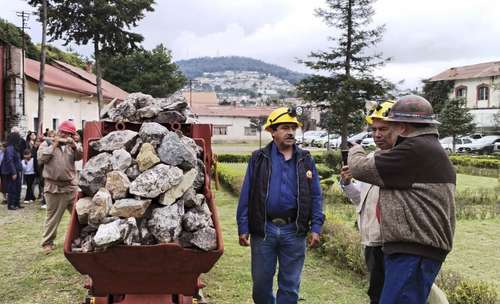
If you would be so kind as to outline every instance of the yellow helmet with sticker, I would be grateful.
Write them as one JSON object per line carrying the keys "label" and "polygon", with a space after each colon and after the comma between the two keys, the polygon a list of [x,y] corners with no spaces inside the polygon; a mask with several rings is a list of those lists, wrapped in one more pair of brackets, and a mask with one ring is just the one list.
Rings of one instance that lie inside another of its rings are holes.
{"label": "yellow helmet with sticker", "polygon": [[288,107],[282,107],[275,110],[270,113],[264,126],[264,130],[270,131],[271,126],[284,123],[295,123],[298,127],[303,125],[298,121],[297,116],[302,114],[302,108],[298,107],[296,108],[292,107],[286,108]]}
{"label": "yellow helmet with sticker", "polygon": [[368,124],[373,124],[373,119],[380,119],[384,120],[388,115],[391,109],[395,102],[389,100],[375,106],[373,108],[368,114],[365,119]]}

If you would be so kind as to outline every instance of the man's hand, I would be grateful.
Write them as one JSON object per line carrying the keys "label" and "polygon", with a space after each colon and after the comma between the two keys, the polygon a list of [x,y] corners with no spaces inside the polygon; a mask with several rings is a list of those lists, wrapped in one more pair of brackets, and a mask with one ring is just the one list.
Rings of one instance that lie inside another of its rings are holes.
{"label": "man's hand", "polygon": [[343,166],[341,169],[341,170],[340,174],[343,185],[346,185],[350,184],[352,178],[352,174],[348,166]]}
{"label": "man's hand", "polygon": [[68,144],[71,148],[76,149],[76,144],[75,140],[71,137],[69,137],[67,138],[66,139],[67,146]]}
{"label": "man's hand", "polygon": [[239,235],[239,242],[240,246],[246,246],[244,247],[250,246],[249,237],[249,235],[247,234],[243,234]]}
{"label": "man's hand", "polygon": [[17,174],[13,174],[15,175],[12,175],[12,179],[14,182],[17,178]]}
{"label": "man's hand", "polygon": [[309,237],[309,247],[312,248],[316,248],[320,243],[320,235],[318,233],[312,232]]}
{"label": "man's hand", "polygon": [[56,135],[56,137],[55,135],[52,139],[52,144],[54,147],[55,148],[59,147],[59,144],[61,139],[60,137]]}

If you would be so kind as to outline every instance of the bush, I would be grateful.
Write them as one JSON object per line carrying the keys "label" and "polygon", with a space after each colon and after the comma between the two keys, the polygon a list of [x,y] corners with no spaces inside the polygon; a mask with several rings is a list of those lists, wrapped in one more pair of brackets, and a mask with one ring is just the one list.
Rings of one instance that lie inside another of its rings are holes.
{"label": "bush", "polygon": [[251,157],[251,154],[231,154],[227,153],[229,154],[217,154],[217,161],[221,163],[248,163]]}
{"label": "bush", "polygon": [[477,176],[494,177],[496,177],[500,175],[500,169],[496,168],[497,169],[489,168],[483,168],[471,166],[457,165],[455,165],[456,171],[458,173]]}
{"label": "bush", "polygon": [[217,174],[219,175],[219,179],[222,185],[230,191],[233,195],[239,195],[244,178],[246,171],[247,163],[217,163]]}
{"label": "bush", "polygon": [[446,293],[450,304],[495,304],[498,296],[493,286],[484,282],[465,279],[459,273],[452,271],[446,271],[442,270],[439,274],[436,280],[436,284]]}
{"label": "bush", "polygon": [[316,167],[318,174],[319,175],[321,180],[324,179],[326,179],[331,177],[335,174],[334,170],[325,165],[326,164],[317,164]]}
{"label": "bush", "polygon": [[335,173],[340,173],[340,170],[342,166],[342,158],[340,150],[335,150],[333,151],[325,152],[322,157],[324,158],[324,162],[329,168],[333,169]]}
{"label": "bush", "polygon": [[500,159],[492,157],[476,157],[468,155],[452,155],[449,157],[453,164],[456,165],[464,166],[468,167],[487,168],[499,170],[500,166]]}
{"label": "bush", "polygon": [[367,271],[363,255],[363,249],[360,240],[360,236],[354,229],[350,228],[337,219],[333,218],[330,220],[325,222],[323,229],[322,239],[321,252],[325,257],[336,262],[341,266],[362,275],[366,275]]}

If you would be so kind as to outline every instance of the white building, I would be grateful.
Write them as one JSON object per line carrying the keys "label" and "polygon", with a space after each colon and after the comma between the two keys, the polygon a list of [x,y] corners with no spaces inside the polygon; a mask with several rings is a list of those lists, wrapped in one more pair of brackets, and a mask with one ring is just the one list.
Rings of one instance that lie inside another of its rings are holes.
{"label": "white building", "polygon": [[466,98],[467,106],[474,117],[474,121],[478,129],[489,130],[499,129],[498,122],[495,121],[494,116],[498,114],[500,110],[500,61],[490,62],[458,67],[453,67],[431,78],[430,81],[438,81],[449,80],[454,81],[454,86],[449,98],[462,97]]}

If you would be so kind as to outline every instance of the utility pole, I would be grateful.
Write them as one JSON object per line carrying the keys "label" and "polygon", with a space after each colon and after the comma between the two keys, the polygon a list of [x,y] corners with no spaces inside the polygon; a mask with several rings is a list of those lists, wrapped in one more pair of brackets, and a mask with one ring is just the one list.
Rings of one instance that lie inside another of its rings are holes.
{"label": "utility pole", "polygon": [[47,0],[43,0],[42,7],[41,15],[42,25],[42,39],[40,59],[40,70],[38,88],[38,126],[35,126],[39,135],[43,133],[44,109],[44,78],[46,55],[46,43],[47,11]]}
{"label": "utility pole", "polygon": [[16,15],[22,19],[22,27],[21,25],[22,33],[22,85],[22,107],[23,115],[25,115],[25,50],[26,46],[25,35],[25,30],[30,28],[26,26],[29,19],[29,13],[24,11],[20,11],[22,12],[16,12]]}
{"label": "utility pole", "polygon": [[192,110],[192,81],[190,78],[189,82],[189,86],[190,100],[190,106]]}

